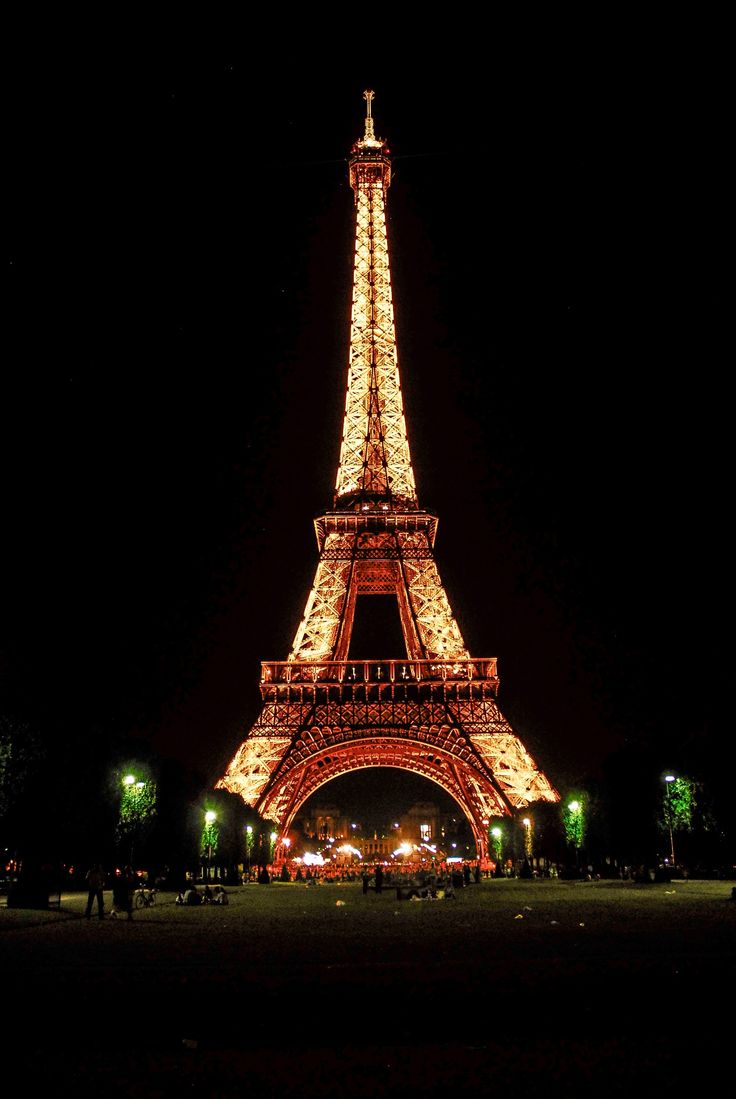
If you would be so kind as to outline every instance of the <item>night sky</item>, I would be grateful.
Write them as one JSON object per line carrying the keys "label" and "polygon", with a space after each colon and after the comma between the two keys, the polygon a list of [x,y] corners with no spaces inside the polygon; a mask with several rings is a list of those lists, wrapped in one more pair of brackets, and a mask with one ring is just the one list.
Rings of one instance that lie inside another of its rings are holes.
{"label": "night sky", "polygon": [[0,684],[7,712],[23,715],[59,735],[110,736],[125,732],[216,781],[260,710],[259,663],[288,655],[318,561],[312,519],[332,504],[345,396],[354,225],[346,158],[364,123],[363,88],[374,87],[376,132],[391,144],[394,177],[388,200],[392,276],[405,411],[420,503],[440,516],[435,557],[470,653],[499,658],[501,708],[556,786],[594,774],[612,753],[644,749],[664,768],[730,753],[725,715],[730,410],[726,308],[733,291],[726,255],[727,202],[725,72],[699,41],[688,47],[685,35],[674,51],[649,38],[602,55],[598,48],[561,54],[495,41],[482,67],[438,65],[436,52],[411,68],[381,51],[310,67],[270,57],[270,77],[253,68],[251,54],[227,47],[196,63],[183,55],[78,62],[44,77],[22,60],[11,66],[6,162],[8,247],[4,368],[0,379],[4,500]]}

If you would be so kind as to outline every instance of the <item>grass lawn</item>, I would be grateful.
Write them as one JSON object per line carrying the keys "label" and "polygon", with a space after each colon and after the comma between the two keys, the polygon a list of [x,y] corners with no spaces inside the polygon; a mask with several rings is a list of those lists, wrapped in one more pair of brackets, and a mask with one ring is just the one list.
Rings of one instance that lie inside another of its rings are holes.
{"label": "grass lawn", "polygon": [[165,1095],[181,1075],[197,1095],[345,1095],[481,1094],[503,1085],[538,1095],[555,1079],[565,1095],[588,1094],[594,1079],[596,1095],[619,1094],[643,1083],[677,1094],[698,1064],[701,1080],[717,1063],[731,1029],[730,1011],[736,959],[736,906],[730,882],[567,882],[490,879],[458,891],[455,900],[398,901],[394,889],[363,895],[360,885],[253,884],[230,889],[228,906],[180,907],[172,894],[161,894],[153,908],[137,911],[133,921],[83,919],[85,894],[64,895],[59,910],[0,909],[0,951],[6,1006],[14,1005],[5,1028],[6,1045],[24,1051],[46,1083],[62,1060],[73,1078],[70,1094],[123,1094],[135,1075],[137,1095]]}

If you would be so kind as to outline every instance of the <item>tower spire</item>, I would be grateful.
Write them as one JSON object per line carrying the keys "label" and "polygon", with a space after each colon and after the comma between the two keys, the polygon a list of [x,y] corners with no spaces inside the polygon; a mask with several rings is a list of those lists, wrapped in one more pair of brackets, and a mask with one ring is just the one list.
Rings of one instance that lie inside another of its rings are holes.
{"label": "tower spire", "polygon": [[366,101],[365,136],[353,145],[349,162],[349,179],[355,195],[356,225],[348,381],[342,441],[334,499],[335,509],[417,510],[418,504],[405,421],[397,354],[385,212],[385,195],[390,183],[391,171],[388,145],[375,135],[372,113],[373,90],[363,92]]}
{"label": "tower spire", "polygon": [[371,90],[365,90],[362,97],[366,100],[367,106],[367,113],[365,121],[365,126],[364,141],[375,141],[374,125],[371,110],[371,106],[375,93]]}

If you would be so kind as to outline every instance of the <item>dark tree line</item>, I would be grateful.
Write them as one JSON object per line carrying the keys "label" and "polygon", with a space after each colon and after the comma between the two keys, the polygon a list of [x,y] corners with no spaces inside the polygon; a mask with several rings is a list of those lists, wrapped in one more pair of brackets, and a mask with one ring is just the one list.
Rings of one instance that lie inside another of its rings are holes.
{"label": "dark tree line", "polygon": [[[127,863],[132,855],[137,866],[178,882],[188,873],[198,874],[205,862],[216,863],[218,874],[235,875],[240,867],[266,865],[272,855],[271,822],[263,820],[232,793],[214,789],[206,777],[174,760],[157,757],[144,742],[123,736],[107,738],[94,729],[64,730],[52,738],[28,722],[5,715],[0,721],[0,842],[5,865],[65,867],[65,872],[83,874],[91,861],[100,861],[109,868]],[[534,805],[534,855],[562,865],[593,865],[598,871],[614,873],[622,866],[654,866],[666,859],[670,849],[665,816],[665,791],[659,753],[634,745],[610,757],[599,775],[567,777],[561,789],[562,805]],[[680,774],[689,776],[693,791],[692,818],[686,827],[677,824],[677,862],[695,872],[730,873],[736,862],[736,816],[729,772],[703,767],[703,759],[682,752]],[[123,780],[131,768],[144,777],[151,795],[144,810],[125,817]],[[564,827],[565,804],[575,797],[584,798],[584,834],[577,851]],[[506,853],[516,859],[524,855],[522,832],[517,821]],[[209,809],[216,821],[216,844],[205,844],[205,814]]]}

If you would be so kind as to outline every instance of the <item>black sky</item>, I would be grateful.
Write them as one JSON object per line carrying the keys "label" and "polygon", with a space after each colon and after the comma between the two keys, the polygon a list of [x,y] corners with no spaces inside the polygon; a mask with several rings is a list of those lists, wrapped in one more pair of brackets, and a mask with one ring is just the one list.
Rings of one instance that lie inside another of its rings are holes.
{"label": "black sky", "polygon": [[625,745],[646,745],[669,767],[674,752],[725,750],[726,535],[730,497],[727,310],[732,288],[725,252],[728,219],[724,73],[715,34],[665,47],[655,38],[549,53],[495,42],[481,65],[439,65],[437,50],[423,61],[367,55],[315,67],[270,55],[269,76],[253,67],[252,53],[226,47],[203,60],[173,54],[125,62],[98,57],[42,77],[20,62],[9,75],[7,334],[1,386],[4,484],[2,687],[6,708],[64,729],[126,730],[216,779],[259,712],[259,661],[287,657],[318,559],[311,520],[331,503],[345,394],[353,228],[346,156],[362,129],[364,87],[374,87],[376,128],[394,153],[389,227],[400,366],[420,503],[440,516],[436,561],[471,653],[499,656],[502,708],[555,783],[573,782]]}

